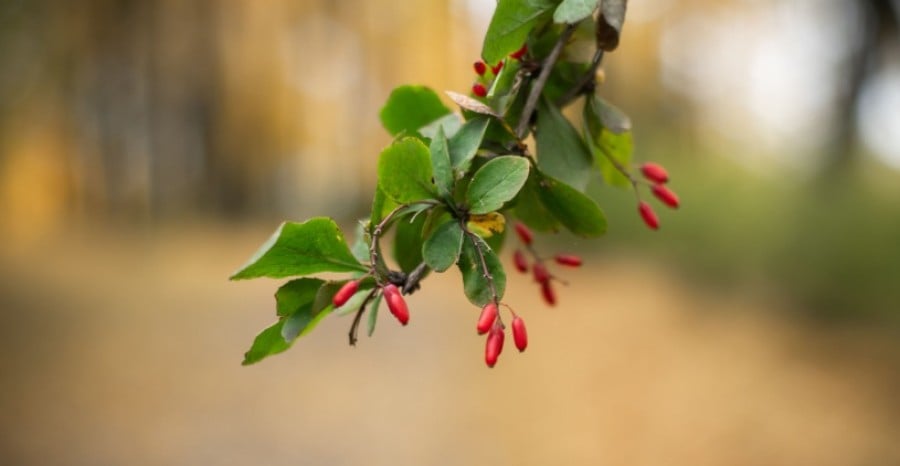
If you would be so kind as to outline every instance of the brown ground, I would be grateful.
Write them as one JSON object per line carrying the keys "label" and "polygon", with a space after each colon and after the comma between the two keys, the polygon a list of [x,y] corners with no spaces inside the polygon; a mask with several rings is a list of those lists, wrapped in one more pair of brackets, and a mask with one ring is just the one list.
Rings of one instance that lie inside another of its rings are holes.
{"label": "brown ground", "polygon": [[775,317],[784,311],[740,298],[716,296],[690,289],[652,265],[614,263],[568,273],[573,285],[561,292],[561,306],[548,310],[534,300],[538,292],[521,276],[512,281],[507,297],[529,324],[531,347],[521,356],[509,344],[496,369],[488,371],[482,363],[483,342],[473,332],[477,312],[458,293],[456,272],[426,282],[425,291],[410,298],[412,321],[402,329],[384,313],[376,336],[351,349],[345,342],[349,319],[330,318],[287,353],[244,369],[238,362],[253,336],[273,319],[274,281],[229,283],[224,279],[267,235],[263,230],[207,234],[193,230],[149,233],[139,237],[100,233],[72,233],[63,241],[33,243],[0,253],[0,348],[6,356],[0,364],[0,463],[12,465],[281,465],[477,465],[877,465],[900,464],[900,345],[870,331],[813,329]]}

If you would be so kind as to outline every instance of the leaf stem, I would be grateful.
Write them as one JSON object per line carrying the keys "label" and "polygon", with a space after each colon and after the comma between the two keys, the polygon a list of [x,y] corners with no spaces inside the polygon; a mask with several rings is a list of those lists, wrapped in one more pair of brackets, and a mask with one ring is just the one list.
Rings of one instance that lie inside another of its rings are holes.
{"label": "leaf stem", "polygon": [[379,289],[377,287],[372,289],[365,299],[356,313],[348,334],[350,346],[354,346],[358,340],[358,328],[360,324],[361,318],[365,311],[368,304],[374,297]]}
{"label": "leaf stem", "polygon": [[570,24],[564,29],[550,53],[542,63],[540,72],[532,86],[523,109],[517,128],[516,135],[519,140],[523,140],[527,133],[530,125],[530,121],[533,113],[551,72],[561,53],[568,40],[578,26],[574,24]]}

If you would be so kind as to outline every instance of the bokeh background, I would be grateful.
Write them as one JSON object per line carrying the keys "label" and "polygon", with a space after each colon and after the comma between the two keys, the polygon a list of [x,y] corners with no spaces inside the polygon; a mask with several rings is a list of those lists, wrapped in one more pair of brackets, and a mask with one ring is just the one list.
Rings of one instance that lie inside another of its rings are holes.
{"label": "bokeh background", "polygon": [[393,87],[408,82],[465,92],[494,3],[490,0],[379,1],[323,0],[7,0],[0,1],[0,351],[0,463],[13,465],[364,464],[900,465],[900,2],[893,0],[681,0],[631,1],[621,47],[605,59],[606,82],[599,92],[632,116],[639,158],[667,165],[684,207],[663,212],[661,232],[648,232],[640,223],[629,193],[593,186],[611,222],[610,234],[594,242],[562,236],[539,240],[541,249],[582,252],[588,266],[567,271],[558,308],[545,309],[528,277],[512,277],[506,299],[528,321],[532,347],[520,356],[508,347],[494,371],[482,364],[483,341],[473,331],[477,311],[464,300],[454,272],[430,278],[410,302],[414,318],[406,329],[385,318],[373,338],[346,346],[348,319],[330,318],[288,352],[246,369],[238,364],[256,333],[274,320],[274,281],[228,283],[226,279],[282,220],[329,214],[348,227],[368,210],[378,152],[390,141],[378,124],[377,111]]}

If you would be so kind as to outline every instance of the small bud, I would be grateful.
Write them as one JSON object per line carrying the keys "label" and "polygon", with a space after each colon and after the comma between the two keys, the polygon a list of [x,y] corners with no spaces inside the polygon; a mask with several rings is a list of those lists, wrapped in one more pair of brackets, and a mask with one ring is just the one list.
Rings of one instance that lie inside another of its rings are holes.
{"label": "small bud", "polygon": [[335,308],[343,306],[356,292],[359,286],[359,281],[354,280],[348,282],[343,285],[333,297],[333,303]]}
{"label": "small bud", "polygon": [[403,326],[407,325],[409,318],[409,313],[407,305],[398,288],[393,284],[388,284],[383,288],[384,296],[390,311],[398,320]]}
{"label": "small bud", "polygon": [[493,74],[497,75],[504,65],[504,63],[501,59],[501,61],[497,63],[498,64],[492,67],[491,68]]}
{"label": "small bud", "polygon": [[677,195],[673,191],[669,189],[665,186],[661,184],[657,184],[652,187],[652,192],[655,197],[668,206],[672,208],[679,208],[679,200]]}
{"label": "small bud", "polygon": [[505,336],[502,324],[501,326],[498,321],[491,329],[486,341],[485,354],[485,361],[488,367],[492,368],[496,364],[503,347]]}
{"label": "small bud", "polygon": [[551,282],[548,281],[541,284],[541,288],[542,296],[545,302],[550,306],[554,306],[556,303],[556,298],[555,291],[553,290]]}
{"label": "small bud", "polygon": [[527,53],[528,49],[527,44],[523,44],[523,46],[518,50],[509,55],[511,57],[518,60],[519,60]]}
{"label": "small bud", "polygon": [[639,212],[644,222],[650,229],[657,230],[659,227],[659,221],[657,216],[649,204],[643,201],[641,201],[639,205]]}
{"label": "small bud", "polygon": [[546,268],[542,263],[538,262],[533,267],[533,275],[536,282],[541,283],[548,283],[550,280],[550,275]]}
{"label": "small bud", "polygon": [[527,260],[524,254],[521,250],[516,250],[513,257],[514,261],[514,265],[519,272],[526,273],[528,269],[528,265]]}
{"label": "small bud", "polygon": [[582,265],[582,260],[579,256],[566,254],[559,254],[555,256],[555,260],[558,264],[571,267],[578,267]]}
{"label": "small bud", "polygon": [[481,83],[477,83],[473,85],[472,90],[473,94],[474,94],[479,97],[485,97],[487,94],[487,90],[484,85],[481,84]]}
{"label": "small bud", "polygon": [[485,74],[487,68],[484,62],[480,61],[476,61],[473,65],[475,72],[480,76]]}
{"label": "small bud", "polygon": [[479,335],[486,333],[491,329],[498,315],[498,308],[496,303],[490,302],[484,306],[480,315],[477,325],[477,331]]}
{"label": "small bud", "polygon": [[517,222],[514,227],[517,234],[520,240],[526,245],[532,244],[533,239],[533,235],[530,229],[525,225],[523,223]]}
{"label": "small bud", "polygon": [[653,182],[662,184],[667,182],[669,178],[666,170],[659,164],[648,162],[641,165],[641,170],[645,178]]}
{"label": "small bud", "polygon": [[515,316],[511,324],[512,328],[512,332],[514,340],[515,345],[520,352],[522,352],[526,349],[528,341],[527,337],[527,333],[524,321],[519,316]]}

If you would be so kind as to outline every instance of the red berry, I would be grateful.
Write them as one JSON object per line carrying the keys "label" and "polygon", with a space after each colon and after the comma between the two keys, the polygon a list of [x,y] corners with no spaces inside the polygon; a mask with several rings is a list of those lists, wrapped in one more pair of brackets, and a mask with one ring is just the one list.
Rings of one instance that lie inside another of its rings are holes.
{"label": "red berry", "polygon": [[645,178],[656,183],[666,183],[669,178],[666,170],[660,165],[652,162],[647,162],[649,163],[645,163],[641,166],[641,170]]}
{"label": "red berry", "polygon": [[579,256],[566,254],[559,254],[555,256],[555,260],[558,264],[571,267],[578,267],[582,265],[582,260]]}
{"label": "red berry", "polygon": [[503,68],[504,63],[502,60],[495,65],[496,66],[491,67],[493,74],[497,75],[502,68]]}
{"label": "red berry", "polygon": [[533,235],[531,231],[528,227],[521,223],[517,222],[514,227],[517,234],[521,241],[526,245],[530,245],[533,240]]}
{"label": "red berry", "polygon": [[545,302],[550,306],[554,306],[556,303],[556,296],[550,281],[541,283],[541,288],[542,296]]}
{"label": "red berry", "polygon": [[516,250],[513,257],[515,266],[518,271],[524,273],[528,271],[528,265],[527,260],[524,254],[521,250]]}
{"label": "red berry", "polygon": [[511,57],[518,60],[522,58],[527,52],[528,51],[527,44],[523,44],[523,46],[518,50],[509,55]]}
{"label": "red berry", "polygon": [[484,306],[480,315],[477,327],[478,334],[483,334],[489,331],[492,327],[498,315],[498,308],[496,303],[492,302]]}
{"label": "red berry", "polygon": [[475,83],[477,84],[473,85],[472,90],[473,94],[474,94],[479,97],[485,97],[487,94],[487,90],[483,84],[479,83]]}
{"label": "red berry", "polygon": [[475,71],[479,76],[484,75],[484,72],[485,74],[487,68],[484,62],[480,61],[476,61],[473,66]]}
{"label": "red berry", "polygon": [[496,364],[503,347],[505,336],[503,328],[498,321],[491,329],[486,341],[485,354],[485,361],[488,367],[492,368]]}
{"label": "red berry", "polygon": [[389,310],[398,320],[403,326],[407,325],[409,318],[409,313],[407,305],[400,292],[396,286],[392,284],[387,284],[383,290],[384,294]]}
{"label": "red berry", "polygon": [[657,216],[649,204],[643,201],[641,201],[639,205],[639,212],[645,224],[651,229],[656,230],[659,228],[659,221]]}
{"label": "red berry", "polygon": [[359,286],[359,281],[354,280],[348,282],[343,285],[333,297],[333,303],[335,308],[343,306],[356,292]]}
{"label": "red berry", "polygon": [[527,333],[524,321],[519,317],[515,316],[512,322],[512,331],[514,339],[515,345],[520,352],[525,350],[528,342]]}
{"label": "red berry", "polygon": [[550,280],[550,275],[546,268],[543,264],[538,262],[534,265],[533,269],[533,273],[535,281],[539,283],[548,283]]}
{"label": "red berry", "polygon": [[657,184],[652,187],[652,192],[656,198],[668,206],[672,208],[679,208],[679,200],[677,195],[673,191],[669,189],[665,186],[661,184]]}

